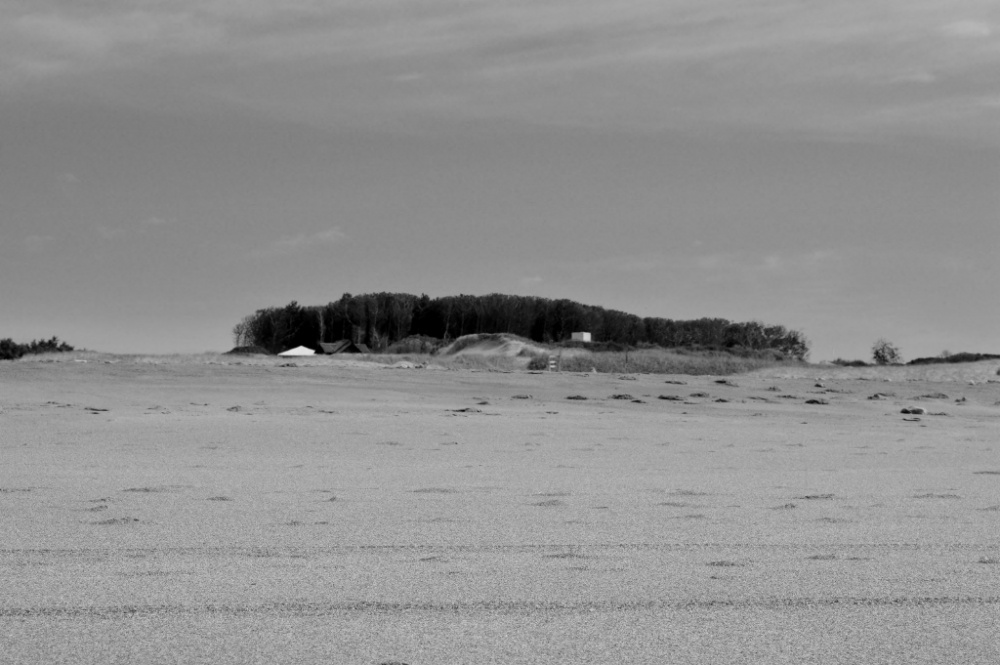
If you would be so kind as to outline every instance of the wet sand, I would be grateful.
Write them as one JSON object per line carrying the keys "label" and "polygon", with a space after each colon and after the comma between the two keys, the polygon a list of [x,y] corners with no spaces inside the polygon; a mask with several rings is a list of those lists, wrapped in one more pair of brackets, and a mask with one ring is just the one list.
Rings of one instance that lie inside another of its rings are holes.
{"label": "wet sand", "polygon": [[[732,377],[632,376],[394,368],[346,362],[288,367],[243,364],[22,362],[0,364],[0,662],[19,663],[715,663],[1000,663],[996,629],[1000,616],[1000,391],[994,365],[976,364],[974,386],[960,368],[918,371],[808,369]],[[915,405],[928,414],[900,414]]]}

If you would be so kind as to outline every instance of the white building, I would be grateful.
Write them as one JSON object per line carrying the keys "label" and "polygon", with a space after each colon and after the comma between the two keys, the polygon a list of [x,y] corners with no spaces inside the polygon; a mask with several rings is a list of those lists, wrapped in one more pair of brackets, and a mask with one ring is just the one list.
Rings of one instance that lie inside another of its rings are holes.
{"label": "white building", "polygon": [[591,332],[571,332],[571,341],[592,342]]}

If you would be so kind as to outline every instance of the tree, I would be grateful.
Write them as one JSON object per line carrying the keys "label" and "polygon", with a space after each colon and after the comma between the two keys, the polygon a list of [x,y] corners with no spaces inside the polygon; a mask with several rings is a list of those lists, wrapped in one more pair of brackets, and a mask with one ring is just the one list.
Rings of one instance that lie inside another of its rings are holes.
{"label": "tree", "polygon": [[22,345],[15,343],[11,338],[7,338],[0,340],[0,360],[14,360],[24,356],[24,349]]}
{"label": "tree", "polygon": [[256,342],[255,335],[255,326],[257,315],[247,315],[238,323],[234,327],[232,332],[234,340],[235,347],[250,346]]}
{"label": "tree", "polygon": [[879,338],[874,344],[872,348],[872,356],[875,363],[881,365],[899,364],[903,361],[898,347],[883,338]]}

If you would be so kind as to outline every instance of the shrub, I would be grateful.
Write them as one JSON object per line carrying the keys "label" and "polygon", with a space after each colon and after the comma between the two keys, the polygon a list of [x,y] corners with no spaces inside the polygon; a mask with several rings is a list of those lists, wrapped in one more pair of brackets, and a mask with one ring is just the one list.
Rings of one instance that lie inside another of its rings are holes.
{"label": "shrub", "polygon": [[898,347],[883,338],[879,338],[873,345],[872,350],[873,361],[878,365],[900,364],[903,361]]}
{"label": "shrub", "polygon": [[54,353],[73,351],[73,347],[53,336],[50,340],[34,340],[28,344],[19,344],[8,338],[0,340],[0,360],[12,360],[17,359],[29,354]]}
{"label": "shrub", "polygon": [[409,336],[391,344],[385,349],[385,353],[402,355],[405,354],[423,354],[432,355],[445,345],[445,342],[437,338],[427,336],[416,335]]}
{"label": "shrub", "polygon": [[839,366],[850,367],[864,367],[868,366],[868,363],[862,360],[849,360],[838,358],[834,360],[833,359],[832,363]]}
{"label": "shrub", "polygon": [[532,357],[527,366],[527,370],[544,370],[548,369],[550,357],[545,354],[540,354]]}

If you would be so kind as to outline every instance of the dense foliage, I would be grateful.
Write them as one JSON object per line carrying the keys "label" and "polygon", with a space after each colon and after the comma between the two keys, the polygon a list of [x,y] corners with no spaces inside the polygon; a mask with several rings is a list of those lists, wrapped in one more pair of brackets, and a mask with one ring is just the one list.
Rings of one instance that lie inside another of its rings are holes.
{"label": "dense foliage", "polygon": [[0,340],[0,360],[11,360],[19,358],[25,355],[55,352],[61,352],[74,351],[73,347],[61,341],[55,336],[48,340],[34,340],[28,344],[19,344],[8,338]]}
{"label": "dense foliage", "polygon": [[963,353],[950,354],[934,357],[925,357],[912,360],[907,363],[909,365],[918,365],[948,363],[955,363],[976,362],[984,360],[996,360],[1000,359],[1000,355],[980,353],[973,353],[961,352]]}
{"label": "dense foliage", "polygon": [[483,296],[461,295],[438,298],[384,292],[354,296],[345,293],[340,299],[321,306],[303,306],[294,301],[285,306],[261,309],[241,320],[233,330],[236,346],[261,346],[274,353],[300,345],[318,350],[318,343],[347,339],[363,343],[375,351],[382,351],[411,337],[448,340],[475,333],[511,333],[543,343],[555,343],[569,340],[573,331],[591,331],[594,341],[634,347],[697,348],[734,351],[770,349],[788,358],[804,360],[808,354],[808,344],[802,333],[777,325],[767,325],[757,322],[734,323],[720,317],[684,321],[640,316],[563,299],[555,300],[537,297],[493,294]]}

